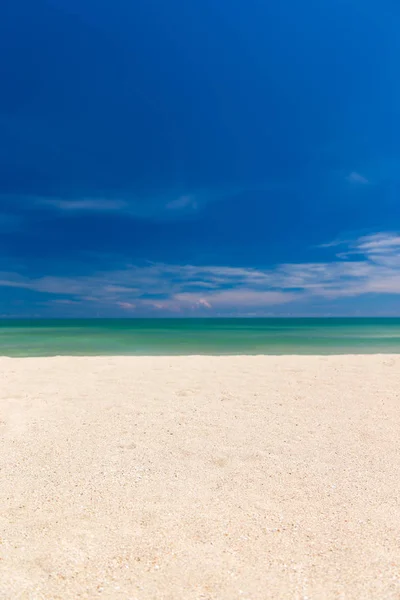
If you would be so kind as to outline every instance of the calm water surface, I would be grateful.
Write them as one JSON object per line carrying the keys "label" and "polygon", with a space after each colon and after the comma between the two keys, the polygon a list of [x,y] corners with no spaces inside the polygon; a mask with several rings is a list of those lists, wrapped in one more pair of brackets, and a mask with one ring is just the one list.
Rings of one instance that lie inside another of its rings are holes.
{"label": "calm water surface", "polygon": [[267,319],[131,319],[53,320],[0,320],[0,355],[13,356],[94,355],[178,355],[201,354],[230,355],[239,354],[331,354],[354,353],[400,353],[400,318],[376,319]]}

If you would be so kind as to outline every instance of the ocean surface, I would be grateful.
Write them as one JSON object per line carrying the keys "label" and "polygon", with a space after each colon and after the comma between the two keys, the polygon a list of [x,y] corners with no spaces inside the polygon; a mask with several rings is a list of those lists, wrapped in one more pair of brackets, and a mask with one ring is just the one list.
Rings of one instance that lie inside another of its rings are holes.
{"label": "ocean surface", "polygon": [[277,319],[273,318],[257,319],[110,319],[64,320],[0,320],[0,355],[14,357],[67,355],[182,355],[203,354],[226,355],[251,354],[303,354],[400,353],[400,318],[351,318]]}

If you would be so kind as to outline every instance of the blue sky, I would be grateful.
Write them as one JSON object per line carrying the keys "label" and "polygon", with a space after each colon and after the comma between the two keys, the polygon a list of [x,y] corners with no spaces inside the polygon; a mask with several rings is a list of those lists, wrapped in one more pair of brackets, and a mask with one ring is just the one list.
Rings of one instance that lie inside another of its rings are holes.
{"label": "blue sky", "polygon": [[3,0],[0,5],[1,92],[0,97],[0,315],[13,317],[287,315],[400,315],[400,108],[400,5],[392,0],[286,0],[278,3],[258,0],[128,0]]}

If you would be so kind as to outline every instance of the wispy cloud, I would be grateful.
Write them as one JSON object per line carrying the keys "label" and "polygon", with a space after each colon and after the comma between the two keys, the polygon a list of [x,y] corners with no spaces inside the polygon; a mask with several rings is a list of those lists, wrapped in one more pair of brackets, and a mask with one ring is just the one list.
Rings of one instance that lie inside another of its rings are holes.
{"label": "wispy cloud", "polygon": [[226,266],[171,265],[154,263],[143,266],[130,266],[112,271],[104,271],[73,277],[53,276],[49,275],[37,278],[27,278],[15,273],[0,273],[0,286],[24,289],[56,297],[57,302],[91,304],[112,307],[131,312],[147,310],[174,312],[196,311],[200,313],[214,311],[218,313],[228,310],[261,309],[271,306],[287,305],[299,301],[309,301],[316,298],[334,299],[369,294],[400,294],[400,235],[393,232],[379,232],[349,241],[324,245],[327,251],[337,248],[341,250],[331,261],[321,262],[279,264],[272,268],[260,269]]}
{"label": "wispy cloud", "polygon": [[136,308],[136,304],[129,302],[117,302],[117,306],[125,310],[133,310]]}
{"label": "wispy cloud", "polygon": [[176,294],[171,301],[186,305],[192,306],[192,308],[201,307],[221,309],[238,307],[245,308],[264,307],[285,304],[291,301],[295,298],[295,294],[281,291],[255,290],[257,289],[238,288],[234,289],[218,290],[204,297],[194,293]]}
{"label": "wispy cloud", "polygon": [[34,211],[53,211],[61,216],[87,214],[105,214],[109,213],[125,215],[133,218],[156,219],[164,220],[179,219],[189,211],[198,210],[214,197],[203,192],[195,194],[189,193],[180,194],[152,195],[141,196],[133,194],[122,197],[83,197],[79,198],[71,197],[51,197],[0,194],[0,205],[11,207],[19,216],[14,218],[12,215],[0,212],[0,230],[10,231],[15,228],[15,220],[21,221],[21,217],[25,215],[31,216]]}
{"label": "wispy cloud", "polygon": [[167,210],[176,210],[189,209],[187,208],[194,209],[198,209],[198,203],[193,195],[183,195],[179,197],[170,201],[166,205]]}
{"label": "wispy cloud", "polygon": [[150,197],[146,198],[132,197],[128,199],[89,198],[75,199],[53,198],[42,198],[34,200],[33,205],[37,207],[44,207],[50,208],[62,213],[123,213],[134,217],[147,218],[164,218],[169,219],[174,218],[180,218],[181,214],[196,210],[207,202],[204,196],[198,199],[196,195],[192,194],[183,194],[171,198],[162,196],[158,197]]}
{"label": "wispy cloud", "polygon": [[52,198],[54,199],[41,199],[36,202],[40,205],[52,207],[61,211],[70,212],[106,212],[119,211],[127,209],[128,203],[122,200],[102,199],[91,199],[69,200]]}
{"label": "wispy cloud", "polygon": [[360,252],[369,256],[377,254],[391,254],[400,250],[400,235],[396,235],[395,233],[379,233],[371,235],[365,236],[358,239],[352,246]]}
{"label": "wispy cloud", "polygon": [[350,182],[356,184],[360,184],[365,185],[369,184],[369,180],[358,172],[353,171],[348,175],[346,179]]}
{"label": "wispy cloud", "polygon": [[[179,220],[190,212],[199,211],[210,203],[225,198],[237,196],[249,189],[245,186],[220,186],[214,189],[202,188],[188,189],[182,188],[167,190],[163,193],[152,192],[142,193],[138,191],[117,191],[113,194],[80,196],[69,195],[49,196],[22,194],[5,194],[0,192],[0,206],[16,207],[19,216],[26,214],[31,215],[33,211],[49,210],[60,213],[61,216],[71,214],[119,213],[133,217],[155,220]],[[264,190],[271,189],[271,186],[263,185],[256,188]],[[0,229],[2,219],[0,213]]]}

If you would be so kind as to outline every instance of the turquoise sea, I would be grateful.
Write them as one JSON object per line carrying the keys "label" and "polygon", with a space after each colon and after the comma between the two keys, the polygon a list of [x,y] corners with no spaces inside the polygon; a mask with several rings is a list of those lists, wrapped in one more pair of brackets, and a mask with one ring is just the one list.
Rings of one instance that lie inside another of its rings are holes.
{"label": "turquoise sea", "polygon": [[68,355],[179,355],[202,354],[226,355],[245,354],[332,354],[355,353],[400,353],[400,318],[326,318],[294,319],[263,318],[227,319],[100,319],[72,320],[0,320],[0,355],[13,357]]}

